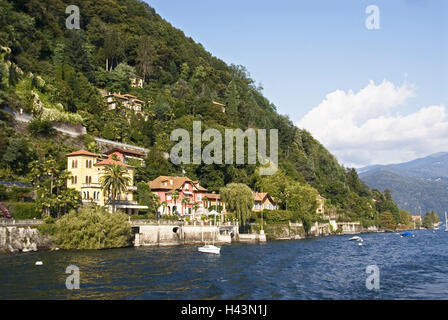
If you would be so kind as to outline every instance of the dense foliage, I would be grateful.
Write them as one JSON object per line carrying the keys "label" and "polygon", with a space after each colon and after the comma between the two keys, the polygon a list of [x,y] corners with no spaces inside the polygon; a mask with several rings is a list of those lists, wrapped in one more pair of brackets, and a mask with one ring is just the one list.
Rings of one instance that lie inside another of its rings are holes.
{"label": "dense foliage", "polygon": [[[84,124],[90,136],[97,136],[142,146],[151,149],[144,165],[137,169],[136,180],[146,182],[160,175],[185,174],[214,192],[231,183],[243,183],[255,190],[271,191],[280,202],[282,209],[286,208],[289,181],[297,182],[305,190],[325,197],[329,206],[346,219],[366,220],[369,224],[378,220],[378,212],[386,209],[375,207],[371,190],[358,178],[355,170],[347,170],[317,141],[307,131],[297,128],[287,116],[279,115],[276,107],[263,96],[262,89],[242,66],[228,65],[214,57],[181,31],[173,27],[146,4],[137,0],[45,0],[0,1],[0,106],[32,113],[37,120],[30,125],[27,132],[18,132],[12,129],[13,124],[7,115],[0,117],[0,156],[0,179],[23,180],[30,174],[29,162],[53,156],[58,170],[63,170],[65,153],[80,146],[92,150],[97,148],[94,141],[61,141],[59,135],[48,139],[53,133],[48,127],[48,120]],[[271,179],[284,183],[268,188],[272,181],[258,176],[256,165],[189,165],[175,166],[162,156],[173,146],[168,136],[173,129],[184,128],[191,131],[193,120],[202,120],[202,130],[214,128],[222,132],[227,128],[245,128],[279,129],[279,145],[280,173]],[[108,111],[99,89],[105,92],[131,93],[144,101],[143,115],[133,114],[120,107]],[[81,30],[69,30],[65,28],[66,6],[75,4],[80,7]],[[130,77],[141,75],[145,81],[143,88],[131,88]],[[307,203],[308,209],[302,213],[302,218],[311,219],[313,204]],[[303,199],[296,198],[291,205],[298,210]],[[226,104],[226,113],[212,101]],[[56,195],[57,190],[52,189],[50,194]]]}
{"label": "dense foliage", "polygon": [[100,208],[81,208],[78,212],[72,211],[55,222],[52,237],[56,245],[63,249],[102,249],[124,247],[131,245],[131,227],[125,214],[121,213],[117,213],[111,214]]}
{"label": "dense foliage", "polygon": [[433,211],[426,213],[422,223],[423,226],[428,229],[434,229],[436,223],[437,224],[439,222],[439,218],[435,212]]}
{"label": "dense foliage", "polygon": [[37,209],[35,204],[33,203],[16,202],[12,203],[5,203],[6,206],[14,219],[20,220],[29,219],[40,219],[41,217],[41,212]]}
{"label": "dense foliage", "polygon": [[230,213],[234,214],[236,218],[240,221],[241,225],[245,225],[249,220],[253,205],[253,195],[251,189],[247,185],[239,183],[232,183],[220,189],[221,200],[226,204],[226,208]]}

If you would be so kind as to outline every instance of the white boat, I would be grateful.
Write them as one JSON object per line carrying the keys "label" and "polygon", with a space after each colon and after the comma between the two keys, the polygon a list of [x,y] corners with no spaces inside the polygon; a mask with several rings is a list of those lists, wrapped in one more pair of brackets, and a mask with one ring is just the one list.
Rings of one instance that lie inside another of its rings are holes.
{"label": "white boat", "polygon": [[[205,245],[201,247],[198,248],[198,251],[203,253],[220,254],[220,248],[214,245],[214,243],[215,235],[213,236],[212,245]],[[215,227],[216,225],[216,214],[215,216]]]}
{"label": "white boat", "polygon": [[204,245],[206,246],[200,247],[198,249],[199,252],[215,254],[220,254],[220,248],[213,245]]}
{"label": "white boat", "polygon": [[355,236],[351,238],[350,237],[349,241],[354,241],[363,242],[363,239],[362,238],[358,236]]}
{"label": "white boat", "polygon": [[448,232],[448,221],[447,212],[445,212],[445,232]]}

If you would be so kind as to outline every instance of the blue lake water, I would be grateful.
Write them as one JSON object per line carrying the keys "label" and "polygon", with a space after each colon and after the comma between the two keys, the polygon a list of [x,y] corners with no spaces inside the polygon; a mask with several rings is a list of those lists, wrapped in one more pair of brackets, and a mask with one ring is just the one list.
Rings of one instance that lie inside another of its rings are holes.
{"label": "blue lake water", "polygon": [[[336,236],[306,240],[269,242],[265,244],[240,244],[224,245],[219,256],[197,253],[197,246],[131,248],[97,251],[58,251],[0,255],[0,299],[448,299],[448,232],[422,230],[414,232],[415,237],[401,237],[396,233],[360,235],[364,238],[363,246],[348,240],[351,236]],[[68,265],[77,265],[80,270],[80,290],[68,291],[65,286],[66,277],[65,270]],[[366,268],[370,265],[378,265],[380,272],[380,290],[370,290],[366,289]],[[43,261],[43,266],[34,266],[37,260]]]}

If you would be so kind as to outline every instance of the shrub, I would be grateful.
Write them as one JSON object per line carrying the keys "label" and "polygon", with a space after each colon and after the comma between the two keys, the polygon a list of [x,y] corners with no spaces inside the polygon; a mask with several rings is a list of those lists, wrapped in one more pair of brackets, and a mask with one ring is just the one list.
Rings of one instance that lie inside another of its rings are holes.
{"label": "shrub", "polygon": [[7,206],[10,211],[13,218],[18,220],[29,219],[39,219],[41,218],[41,214],[37,209],[35,203],[11,203]]}
{"label": "shrub", "polygon": [[[285,223],[289,221],[296,221],[298,220],[298,216],[293,212],[284,210],[264,210],[263,213],[263,220],[267,223]],[[258,218],[261,218],[261,213],[257,213]]]}
{"label": "shrub", "polygon": [[131,215],[130,218],[132,220],[156,220],[157,218],[155,214],[153,213],[148,213],[146,214],[141,214]]}
{"label": "shrub", "polygon": [[77,212],[73,210],[68,214],[56,221],[53,239],[56,245],[63,249],[102,249],[124,247],[131,245],[132,230],[126,214],[118,212],[111,214],[100,208],[82,208]]}
{"label": "shrub", "polygon": [[36,135],[41,135],[48,136],[54,134],[55,130],[53,129],[52,122],[48,120],[38,119],[33,119],[28,125],[28,129],[31,134]]}
{"label": "shrub", "polygon": [[45,224],[53,224],[54,222],[54,218],[50,216],[48,216],[43,219],[43,220]]}
{"label": "shrub", "polygon": [[37,229],[42,235],[46,235],[53,236],[55,231],[55,224],[45,224],[43,225],[39,225],[36,227]]}
{"label": "shrub", "polygon": [[167,216],[169,215],[163,215],[162,214],[161,219],[166,220],[175,221],[179,220],[179,217],[175,215]]}

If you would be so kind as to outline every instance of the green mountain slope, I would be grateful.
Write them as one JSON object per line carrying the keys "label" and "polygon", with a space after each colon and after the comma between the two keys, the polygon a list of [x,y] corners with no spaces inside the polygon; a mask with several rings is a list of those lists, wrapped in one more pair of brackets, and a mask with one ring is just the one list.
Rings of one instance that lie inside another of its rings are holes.
{"label": "green mountain slope", "polygon": [[[216,128],[222,132],[226,128],[258,128],[279,130],[279,154],[281,170],[294,180],[308,183],[319,191],[335,209],[347,213],[346,217],[356,218],[363,217],[372,207],[372,194],[368,187],[358,179],[356,172],[344,169],[327,150],[307,132],[294,126],[287,116],[279,115],[275,106],[264,97],[244,67],[226,64],[206,51],[203,47],[164,20],[148,4],[135,0],[86,0],[78,1],[48,0],[17,0],[0,2],[0,45],[11,50],[3,50],[1,68],[0,104],[16,110],[21,109],[45,120],[82,123],[90,133],[81,142],[86,148],[95,149],[91,136],[96,136],[146,147],[151,150],[145,166],[137,172],[137,180],[147,181],[161,174],[181,174],[184,170],[192,179],[200,179],[203,185],[213,191],[230,182],[246,183],[255,190],[258,178],[255,165],[193,165],[175,166],[161,156],[174,145],[169,139],[170,132],[177,128],[185,128],[191,131],[193,120],[201,120],[203,129]],[[57,143],[54,138],[44,138],[41,131],[16,133],[12,128],[13,123],[3,114],[0,148],[6,156],[1,163],[0,179],[21,179],[31,172],[28,165],[31,160],[51,156],[57,159],[62,170],[64,165],[63,153],[74,146]],[[146,102],[143,111],[147,121],[142,116],[107,110],[99,89],[112,92],[131,93]],[[69,30],[65,28],[65,10],[68,5],[79,5],[81,17],[81,30]],[[131,88],[129,78],[136,75],[144,76],[145,82],[144,88]],[[228,105],[225,114],[213,101]],[[369,213],[370,220],[376,218]]]}

